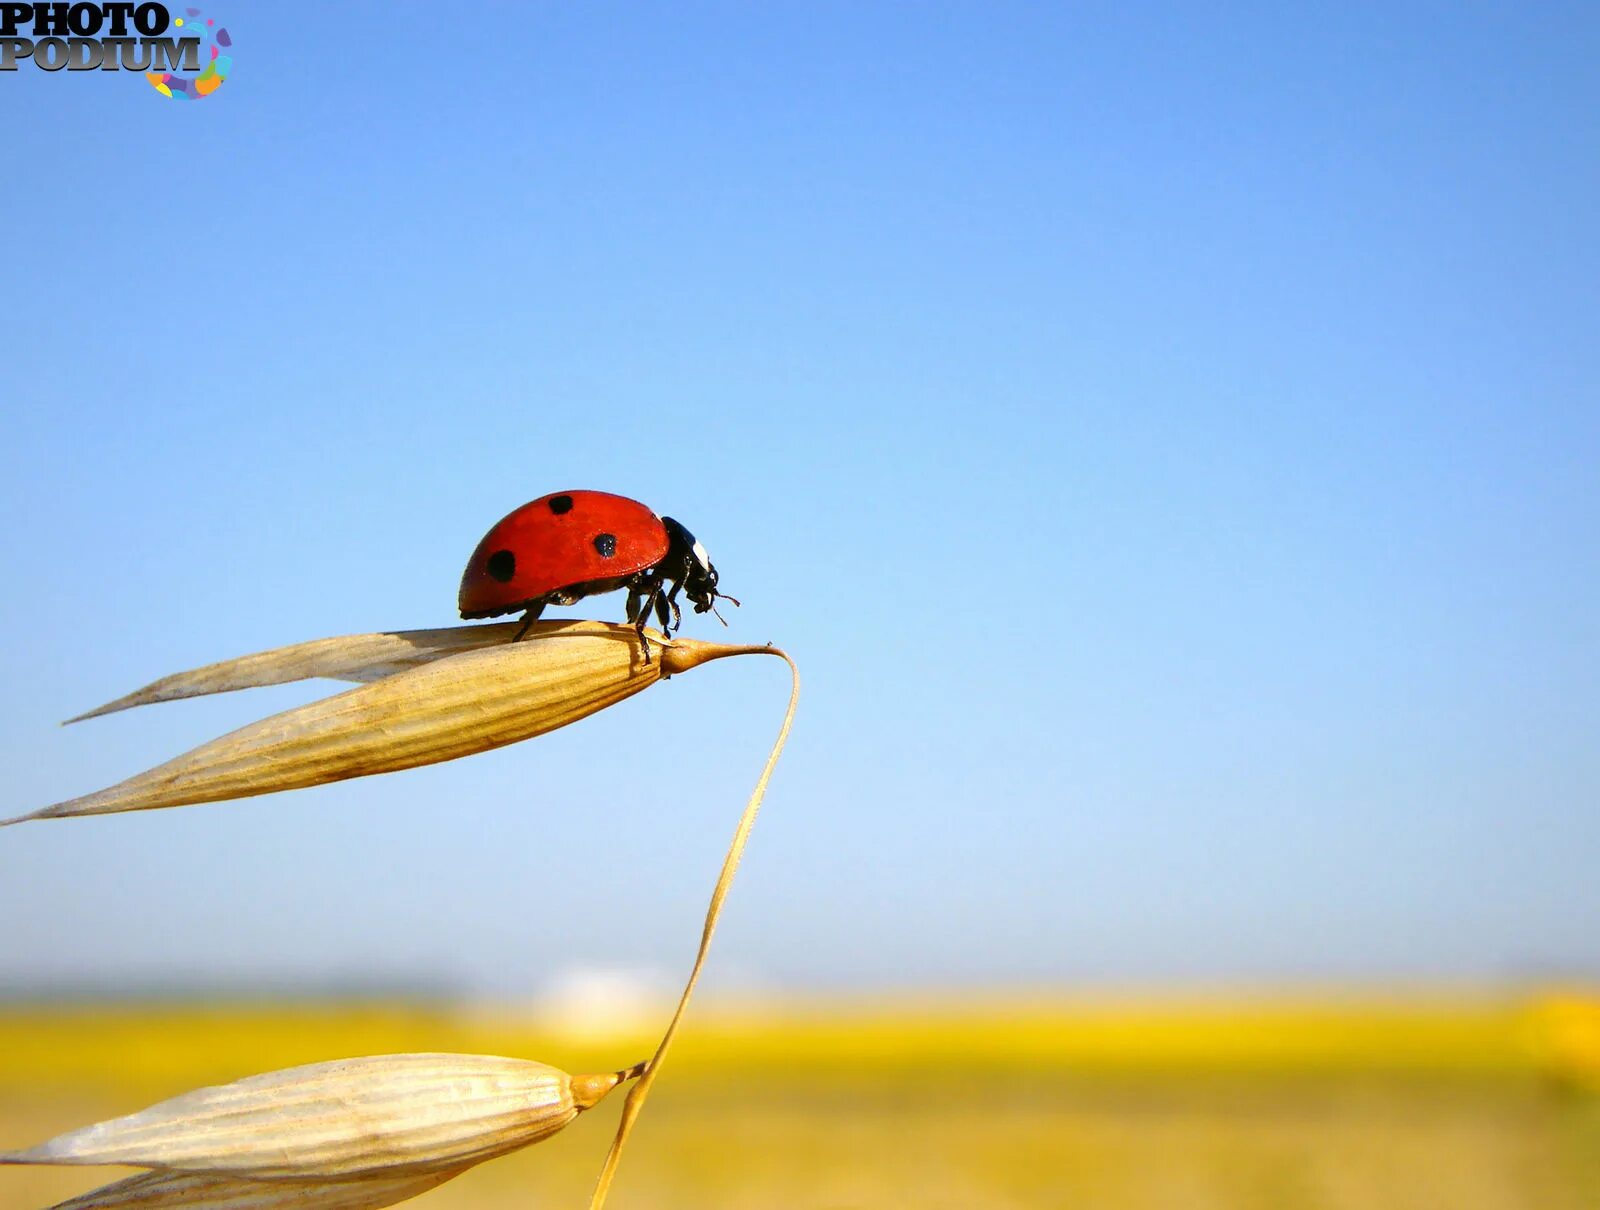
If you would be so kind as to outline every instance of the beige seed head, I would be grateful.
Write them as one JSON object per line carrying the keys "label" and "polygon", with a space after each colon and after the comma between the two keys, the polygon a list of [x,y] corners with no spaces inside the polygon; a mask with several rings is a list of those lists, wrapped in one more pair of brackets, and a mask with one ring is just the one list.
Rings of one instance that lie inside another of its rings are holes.
{"label": "beige seed head", "polygon": [[638,1069],[574,1078],[552,1066],[520,1059],[454,1054],[404,1054],[335,1061],[282,1070],[184,1094],[134,1114],[65,1133],[30,1149],[0,1154],[0,1164],[121,1165],[262,1179],[340,1178],[449,1172],[512,1151],[556,1133]]}

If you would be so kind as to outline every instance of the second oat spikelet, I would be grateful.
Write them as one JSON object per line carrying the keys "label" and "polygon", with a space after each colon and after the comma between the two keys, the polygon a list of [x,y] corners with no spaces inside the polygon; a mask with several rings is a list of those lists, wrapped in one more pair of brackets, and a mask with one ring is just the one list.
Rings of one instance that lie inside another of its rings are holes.
{"label": "second oat spikelet", "polygon": [[623,1082],[640,1074],[642,1066],[596,1075],[572,1076],[545,1063],[494,1056],[420,1053],[339,1060],[286,1069],[180,1095],[136,1113],[70,1131],[31,1148],[0,1154],[0,1165],[118,1165],[261,1180],[338,1180],[374,1177],[394,1178],[456,1171],[554,1135]]}

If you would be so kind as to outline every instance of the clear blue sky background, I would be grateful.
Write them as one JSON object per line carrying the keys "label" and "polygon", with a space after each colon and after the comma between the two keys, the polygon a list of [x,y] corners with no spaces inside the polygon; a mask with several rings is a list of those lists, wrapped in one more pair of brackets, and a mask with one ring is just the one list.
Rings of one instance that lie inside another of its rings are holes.
{"label": "clear blue sky background", "polygon": [[[459,570],[486,526],[525,499],[567,486],[629,493],[693,527],[740,598],[730,635],[790,647],[808,678],[800,720],[725,923],[718,977],[796,987],[1390,978],[1492,979],[1600,970],[1600,331],[1599,21],[1592,6],[1395,6],[277,4],[217,3],[237,42],[234,78],[203,104],[167,102],[131,75],[20,72],[0,79],[6,125],[2,624],[10,638],[0,690],[0,815],[92,790],[324,688],[303,686],[169,705],[60,730],[57,721],[170,671],[317,635],[450,624]],[[563,733],[452,765],[245,803],[25,826],[0,833],[0,983],[394,979],[516,994],[577,965],[682,968],[725,841],[779,719],[787,682],[775,660],[712,666]]]}

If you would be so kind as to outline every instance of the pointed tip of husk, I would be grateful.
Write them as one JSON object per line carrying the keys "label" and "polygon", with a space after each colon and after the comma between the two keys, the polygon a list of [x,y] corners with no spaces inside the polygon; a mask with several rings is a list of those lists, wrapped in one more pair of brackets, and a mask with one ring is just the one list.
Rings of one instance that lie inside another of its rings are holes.
{"label": "pointed tip of husk", "polygon": [[128,709],[140,703],[130,698],[118,699],[118,700],[84,712],[61,721],[60,725],[64,727],[84,721]]}
{"label": "pointed tip of husk", "polygon": [[30,1147],[0,1152],[0,1165],[51,1165],[72,1162],[70,1155],[64,1155],[56,1145],[62,1136],[57,1137]]}
{"label": "pointed tip of husk", "polygon": [[69,810],[62,810],[79,801],[74,799],[52,804],[17,816],[0,819],[0,828],[8,827],[27,822],[58,817],[73,813]]}
{"label": "pointed tip of husk", "polygon": [[783,651],[770,643],[763,645],[738,645],[713,643],[679,637],[673,640],[671,645],[663,649],[661,656],[662,676],[669,677],[689,670],[711,661],[732,656],[752,654],[762,654],[786,658]]}
{"label": "pointed tip of husk", "polygon": [[83,721],[123,710],[129,708],[136,703],[130,699],[133,695],[117,700],[61,721],[60,726],[68,726]]}

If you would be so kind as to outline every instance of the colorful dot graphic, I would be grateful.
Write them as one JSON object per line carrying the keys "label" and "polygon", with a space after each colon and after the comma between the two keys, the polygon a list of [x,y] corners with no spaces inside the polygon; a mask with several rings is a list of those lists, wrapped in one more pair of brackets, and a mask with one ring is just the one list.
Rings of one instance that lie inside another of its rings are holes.
{"label": "colorful dot graphic", "polygon": [[203,26],[194,20],[202,14],[199,8],[186,8],[186,18],[176,18],[172,26],[188,31],[188,37],[203,31],[202,56],[209,60],[197,75],[184,75],[168,71],[145,73],[148,81],[162,95],[175,99],[199,100],[216,91],[227,78],[233,63],[231,52],[232,39],[226,27],[218,27],[213,19],[206,19]]}

